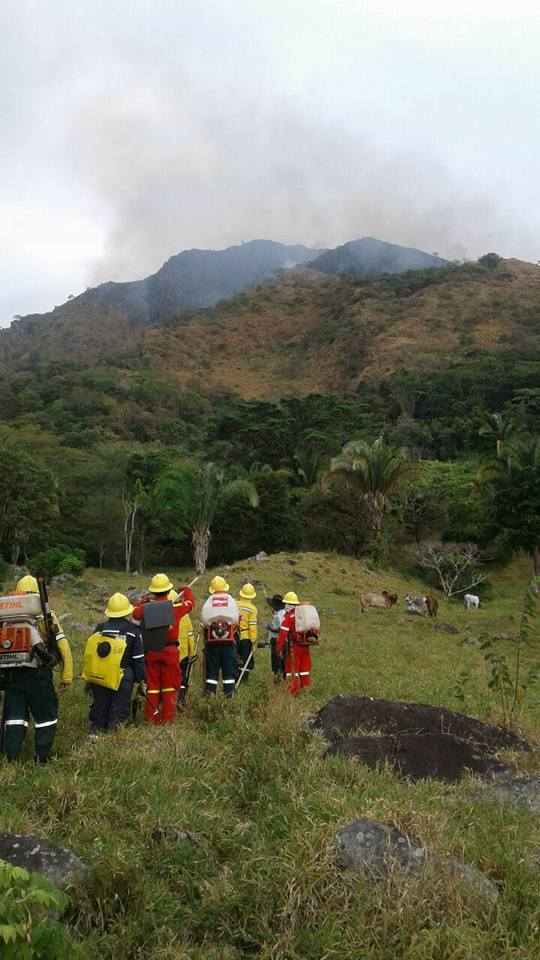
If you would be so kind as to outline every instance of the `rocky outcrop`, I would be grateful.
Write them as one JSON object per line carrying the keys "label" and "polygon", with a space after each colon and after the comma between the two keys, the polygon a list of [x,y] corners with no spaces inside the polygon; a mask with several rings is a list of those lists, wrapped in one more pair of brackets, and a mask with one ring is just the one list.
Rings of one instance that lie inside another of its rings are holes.
{"label": "rocky outcrop", "polygon": [[396,870],[414,876],[419,876],[428,868],[440,874],[448,872],[475,891],[491,900],[498,898],[498,888],[483,874],[475,868],[450,858],[446,859],[441,858],[385,825],[366,819],[361,819],[340,829],[335,838],[338,866],[342,869],[361,873],[375,880],[382,880]]}
{"label": "rocky outcrop", "polygon": [[83,881],[86,873],[86,867],[79,858],[68,849],[55,846],[33,835],[23,835],[1,832],[0,837],[0,859],[31,872],[42,874],[54,883],[58,888],[63,889],[75,883]]}

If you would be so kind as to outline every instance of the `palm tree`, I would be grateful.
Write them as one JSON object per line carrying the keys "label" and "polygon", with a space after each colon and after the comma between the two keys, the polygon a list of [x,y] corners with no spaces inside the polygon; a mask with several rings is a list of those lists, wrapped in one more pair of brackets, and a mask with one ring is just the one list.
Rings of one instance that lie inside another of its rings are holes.
{"label": "palm tree", "polygon": [[226,480],[223,470],[209,461],[201,467],[197,489],[191,511],[191,526],[195,568],[198,575],[202,575],[206,570],[211,534],[211,528],[218,511],[233,501],[243,500],[254,509],[258,505],[259,499],[255,485],[247,479]]}
{"label": "palm tree", "polygon": [[485,422],[478,430],[479,436],[486,436],[493,439],[496,453],[495,458],[488,466],[488,470],[501,469],[511,472],[518,460],[519,454],[519,447],[523,434],[523,423],[517,412],[511,410],[503,413],[487,413]]}
{"label": "palm tree", "polygon": [[341,454],[331,460],[330,470],[323,479],[323,485],[327,486],[332,479],[340,476],[352,480],[361,494],[365,507],[372,540],[376,541],[379,537],[385,513],[387,511],[392,493],[397,489],[402,479],[413,469],[404,456],[384,444],[383,438],[380,437],[372,443],[360,440],[348,442],[343,448]]}

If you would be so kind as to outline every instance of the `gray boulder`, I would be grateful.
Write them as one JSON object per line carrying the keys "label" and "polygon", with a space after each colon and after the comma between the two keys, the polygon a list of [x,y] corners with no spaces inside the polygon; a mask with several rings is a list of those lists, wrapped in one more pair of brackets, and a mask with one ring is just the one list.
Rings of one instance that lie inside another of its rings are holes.
{"label": "gray boulder", "polygon": [[471,866],[452,859],[442,859],[431,853],[425,848],[413,843],[408,837],[401,835],[385,825],[366,819],[361,819],[339,830],[335,839],[338,866],[342,869],[361,873],[375,880],[385,879],[395,868],[406,874],[418,876],[428,867],[442,872],[446,870],[479,893],[491,900],[498,898],[498,889],[485,875]]}
{"label": "gray boulder", "polygon": [[255,557],[255,561],[256,563],[260,563],[265,561],[269,558],[266,552],[261,550]]}
{"label": "gray boulder", "polygon": [[540,812],[540,779],[532,776],[519,777],[515,776],[508,776],[479,789],[473,794],[473,798],[480,801],[486,800],[490,802],[521,807],[534,814]]}
{"label": "gray boulder", "polygon": [[450,624],[442,622],[438,624],[433,627],[434,630],[448,634],[457,634],[458,632],[457,628]]}
{"label": "gray boulder", "polygon": [[59,888],[64,889],[69,886],[84,880],[86,872],[86,868],[82,861],[69,850],[65,848],[55,846],[33,835],[21,835],[2,832],[0,836],[0,858],[8,863],[45,876]]}

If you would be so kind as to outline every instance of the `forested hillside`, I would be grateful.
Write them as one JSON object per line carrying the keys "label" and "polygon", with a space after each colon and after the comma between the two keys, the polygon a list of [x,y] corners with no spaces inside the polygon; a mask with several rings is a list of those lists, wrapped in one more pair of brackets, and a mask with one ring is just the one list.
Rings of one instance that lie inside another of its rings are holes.
{"label": "forested hillside", "polygon": [[[540,423],[540,270],[532,265],[488,255],[479,262],[360,280],[354,277],[328,277],[302,266],[207,310],[186,312],[159,328],[142,327],[111,308],[104,314],[91,302],[74,322],[61,314],[32,339],[34,346],[20,353],[16,333],[5,333],[4,374],[1,384],[2,478],[0,533],[5,559],[32,558],[53,541],[83,554],[87,562],[124,563],[127,527],[132,528],[130,564],[188,561],[197,504],[204,515],[201,474],[212,463],[210,559],[233,559],[258,551],[296,547],[336,549],[355,554],[373,549],[374,532],[366,520],[366,501],[352,456],[353,477],[325,482],[332,460],[350,440],[372,445],[381,436],[385,450],[409,466],[386,499],[384,522],[376,537],[379,553],[400,542],[436,536],[493,546],[510,520],[495,510],[494,484],[518,479],[513,463],[530,466],[528,500],[535,503],[537,476],[533,451]],[[236,499],[220,495],[233,480],[247,484]],[[532,552],[536,532],[514,543]],[[515,509],[523,492],[518,483]],[[494,457],[498,471],[487,469]]]}

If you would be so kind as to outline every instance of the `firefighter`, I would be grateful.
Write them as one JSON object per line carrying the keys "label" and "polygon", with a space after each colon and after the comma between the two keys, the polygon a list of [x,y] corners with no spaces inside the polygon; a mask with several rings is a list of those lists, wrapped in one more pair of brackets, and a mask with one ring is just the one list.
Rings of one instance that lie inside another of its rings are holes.
{"label": "firefighter", "polygon": [[[58,716],[58,697],[54,686],[52,670],[57,663],[61,664],[59,692],[62,696],[68,689],[73,679],[73,662],[69,644],[57,618],[53,612],[52,617],[56,631],[55,642],[57,652],[47,648],[49,662],[35,657],[36,666],[22,666],[2,671],[4,687],[3,737],[3,748],[8,760],[17,760],[22,748],[29,722],[29,715],[33,717],[35,732],[35,761],[44,764],[48,761],[56,733]],[[15,593],[38,594],[39,590],[35,576],[27,575],[18,581]],[[38,629],[46,645],[45,627],[43,615],[38,615],[36,619]]]}
{"label": "firefighter", "polygon": [[276,652],[279,657],[285,651],[285,675],[289,682],[289,688],[292,695],[296,695],[300,688],[306,688],[310,686],[311,663],[310,646],[305,636],[296,631],[295,616],[296,607],[300,604],[296,592],[290,591],[283,596],[285,612],[282,622],[276,647]]}
{"label": "firefighter", "polygon": [[129,716],[134,683],[144,684],[146,679],[144,650],[141,630],[129,619],[134,609],[126,596],[118,592],[110,597],[105,613],[107,620],[97,625],[94,632],[100,635],[104,644],[108,638],[120,638],[124,640],[126,645],[119,665],[123,675],[117,690],[92,682],[92,704],[89,717],[90,725],[89,739],[95,740],[100,732],[114,730],[126,722]]}
{"label": "firefighter", "polygon": [[[154,576],[149,586],[149,595],[137,603],[133,612],[133,619],[141,624],[145,651],[147,686],[146,716],[153,724],[172,723],[175,717],[178,691],[181,686],[181,673],[179,661],[179,631],[181,619],[190,614],[196,603],[195,598],[189,586],[184,586],[181,591],[183,598],[182,602],[173,604],[168,595],[174,588],[167,575],[161,573]],[[166,603],[170,606],[163,611],[144,609]],[[153,627],[157,619],[161,624]]]}
{"label": "firefighter", "polygon": [[277,650],[277,643],[282,622],[285,615],[285,606],[281,595],[276,594],[267,600],[273,615],[267,626],[271,657],[271,667],[273,675],[274,683],[278,683],[283,680],[284,672],[284,659],[282,655],[278,657]]}
{"label": "firefighter", "polygon": [[238,608],[240,615],[238,630],[238,637],[237,650],[239,675],[246,666],[242,678],[242,682],[247,683],[250,673],[254,668],[254,652],[257,641],[257,609],[253,601],[257,595],[252,583],[247,583],[239,590]]}
{"label": "firefighter", "polygon": [[[234,624],[220,620],[221,613],[217,612],[215,621],[203,627],[205,634],[205,689],[207,694],[214,695],[217,691],[220,669],[222,675],[224,697],[232,697],[235,692],[235,685],[237,672],[236,659],[236,651],[234,635],[235,629]],[[235,600],[229,595],[229,585],[223,577],[218,575],[211,582],[209,588],[209,594],[216,602],[218,610],[236,609],[236,623],[239,618]],[[205,606],[209,603],[207,599]]]}

